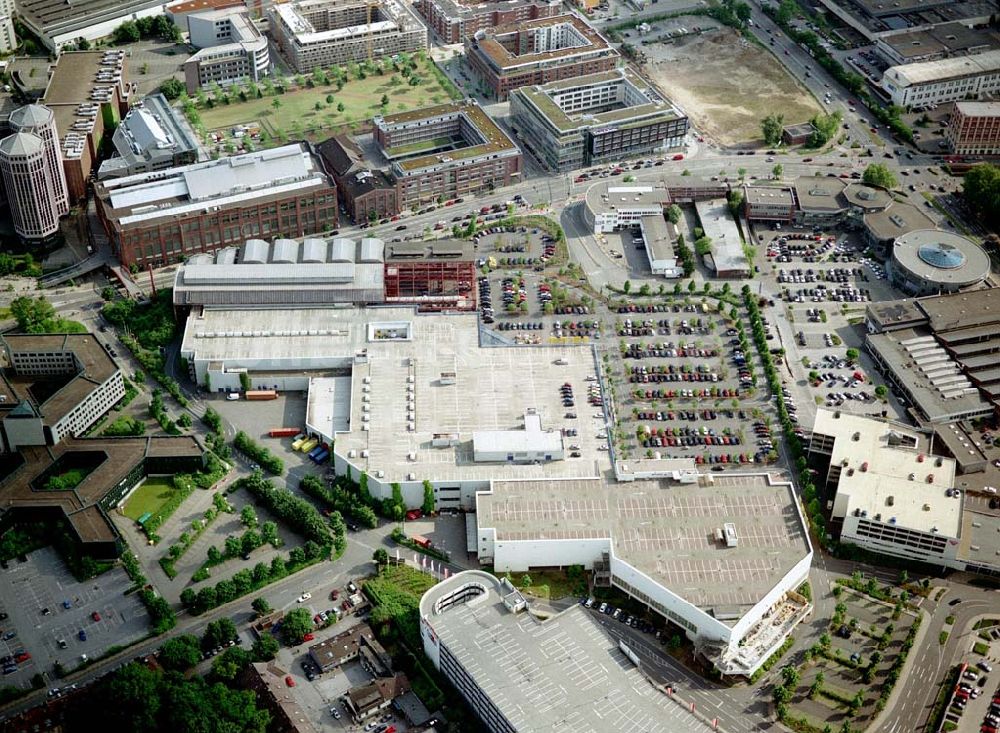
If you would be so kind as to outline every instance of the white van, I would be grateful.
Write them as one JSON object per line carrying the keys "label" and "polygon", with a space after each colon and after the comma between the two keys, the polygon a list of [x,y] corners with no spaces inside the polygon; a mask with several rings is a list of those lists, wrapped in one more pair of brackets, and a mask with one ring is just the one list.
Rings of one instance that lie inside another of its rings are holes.
{"label": "white van", "polygon": [[228,401],[234,401],[239,400],[239,396],[240,397],[238,393],[228,393],[226,397],[227,402]]}

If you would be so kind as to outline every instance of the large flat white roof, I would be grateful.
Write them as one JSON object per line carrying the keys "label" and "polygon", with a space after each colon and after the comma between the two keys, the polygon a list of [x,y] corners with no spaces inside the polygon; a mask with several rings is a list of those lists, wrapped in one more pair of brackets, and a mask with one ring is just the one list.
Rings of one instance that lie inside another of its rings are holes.
{"label": "large flat white roof", "polygon": [[856,509],[867,512],[869,520],[879,514],[882,522],[926,532],[936,528],[938,533],[947,536],[958,537],[960,532],[962,500],[946,495],[946,491],[955,486],[955,463],[953,459],[930,455],[920,448],[921,440],[917,435],[896,425],[866,417],[819,409],[814,424],[814,433],[835,437],[830,466],[841,465],[837,494],[839,502],[847,498],[846,513],[851,514]]}
{"label": "large flat white roof", "polygon": [[[271,369],[352,368],[349,431],[336,434],[337,454],[350,457],[357,471],[383,472],[382,481],[406,481],[409,474],[435,481],[487,481],[499,478],[579,478],[611,474],[609,454],[597,448],[605,442],[603,416],[583,403],[588,376],[596,373],[596,357],[590,346],[480,347],[476,314],[417,314],[413,308],[381,307],[374,308],[234,309],[207,308],[188,317],[181,352],[192,353],[198,362],[221,362],[236,366],[267,363]],[[472,460],[474,433],[521,429],[526,411],[536,410],[545,429],[577,428],[579,435],[565,438],[565,443],[579,446],[581,457],[536,464],[477,463]],[[369,340],[369,333],[383,324],[409,326],[408,339]],[[570,382],[579,398],[575,408],[563,407],[560,386]],[[458,443],[437,448],[432,443],[437,435],[456,435]],[[441,376],[454,371],[454,383]],[[579,414],[576,419],[565,418],[567,411]],[[412,395],[413,413],[407,409]]]}
{"label": "large flat white roof", "polygon": [[961,56],[931,61],[895,66],[886,71],[885,75],[898,84],[904,86],[941,81],[948,79],[994,72],[1000,70],[1000,50],[991,50],[980,54]]}
{"label": "large flat white roof", "polygon": [[188,213],[210,205],[223,206],[234,202],[328,183],[325,173],[305,144],[292,144],[273,149],[188,165],[164,171],[148,172],[104,181],[97,185],[103,190],[108,206],[123,224],[169,215]]}

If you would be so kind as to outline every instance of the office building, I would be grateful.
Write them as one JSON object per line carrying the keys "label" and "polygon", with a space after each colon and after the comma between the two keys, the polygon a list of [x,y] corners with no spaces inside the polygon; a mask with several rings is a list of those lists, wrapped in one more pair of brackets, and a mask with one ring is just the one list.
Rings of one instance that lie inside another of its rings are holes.
{"label": "office building", "polygon": [[882,85],[894,104],[904,107],[927,107],[931,105],[962,100],[990,99],[1000,93],[1000,48],[969,56],[964,56],[891,67],[883,74]]}
{"label": "office building", "polygon": [[1000,154],[1000,102],[978,102],[960,101],[955,103],[948,126],[945,130],[945,139],[948,144],[948,150],[956,155],[987,156]]}
{"label": "office building", "polygon": [[978,244],[960,234],[930,229],[911,231],[895,239],[886,268],[889,282],[908,296],[940,295],[978,286],[989,276],[991,269],[990,257]]}
{"label": "office building", "polygon": [[18,46],[18,42],[15,31],[14,24],[14,20],[15,4],[13,0],[4,0],[4,2],[0,2],[0,54],[5,55],[13,53]]}
{"label": "office building", "polygon": [[126,71],[126,52],[122,50],[81,51],[61,53],[51,71],[41,103],[50,108],[54,113],[69,200],[74,203],[86,197],[91,176],[100,158],[106,130],[113,129],[128,111],[134,85],[128,82]]}
{"label": "office building", "polygon": [[521,151],[513,141],[472,99],[374,118],[374,139],[385,159],[389,161],[391,174],[396,181],[398,206],[402,209],[415,208],[442,198],[455,198],[501,188],[520,180],[522,165]]}
{"label": "office building", "polygon": [[45,46],[51,53],[59,53],[63,47],[74,44],[81,38],[93,41],[112,35],[114,29],[126,21],[164,14],[166,3],[162,0],[87,0],[83,2],[55,2],[51,0],[17,0],[17,14],[19,19]]}
{"label": "office building", "polygon": [[[824,488],[832,502],[830,531],[841,540],[877,553],[957,570],[994,575],[1000,574],[1000,536],[984,502],[978,498],[971,502],[969,492],[954,488],[958,482],[955,459],[930,453],[928,435],[901,424],[821,409],[817,413],[808,451],[809,460],[825,480]],[[987,496],[977,485],[976,493]]]}
{"label": "office building", "polygon": [[99,181],[95,187],[98,211],[114,249],[124,265],[157,266],[175,263],[192,254],[213,252],[223,247],[241,244],[253,237],[305,237],[337,227],[336,190],[321,161],[309,143],[298,143],[272,149],[177,168]]}
{"label": "office building", "polygon": [[57,182],[46,154],[45,145],[39,137],[32,133],[13,133],[0,142],[0,170],[15,232],[22,241],[38,241],[51,238],[59,232],[59,215]]}
{"label": "office building", "polygon": [[992,288],[917,299],[870,303],[866,311],[866,347],[878,369],[920,422],[934,425],[987,417],[1000,417],[1000,371],[997,367],[1000,349],[1000,294]]}
{"label": "office building", "polygon": [[618,65],[619,54],[598,31],[577,15],[560,15],[482,30],[465,39],[466,60],[498,100],[504,100],[512,90],[522,86],[546,84],[555,81],[612,70]]}
{"label": "office building", "polygon": [[401,211],[398,200],[396,182],[388,172],[377,167],[366,159],[360,146],[347,135],[337,135],[316,146],[335,181],[342,208],[350,220],[357,223],[394,216]]}
{"label": "office building", "polygon": [[81,435],[125,395],[123,378],[116,364],[91,334],[54,335],[32,335],[8,334],[3,338],[4,360],[9,366],[4,375],[4,393],[0,402],[0,430],[5,451],[14,452],[25,446],[59,444],[64,438]]}
{"label": "office building", "polygon": [[[14,524],[23,522],[64,523],[83,554],[102,559],[116,559],[126,546],[110,516],[148,476],[196,472],[204,467],[203,450],[194,436],[160,437],[67,438],[55,445],[21,445],[16,454],[7,457],[11,469],[0,478],[0,499],[5,509],[5,521]],[[65,474],[80,478],[76,485],[66,485]],[[4,426],[20,418],[13,413],[4,418]]]}
{"label": "office building", "polygon": [[591,187],[586,194],[584,220],[595,235],[639,226],[643,217],[655,215],[662,216],[671,204],[693,203],[697,201],[723,198],[730,192],[727,183],[682,176],[670,177],[665,176],[653,185],[622,184],[613,182],[602,182]]}
{"label": "office building", "polygon": [[405,0],[379,0],[369,3],[356,0],[295,0],[290,2],[273,5],[269,12],[271,35],[279,51],[298,73],[309,73],[316,69],[427,49],[427,29]]}
{"label": "office building", "polygon": [[199,50],[184,63],[185,84],[189,94],[193,94],[201,87],[218,84],[222,87],[250,82],[260,82],[270,71],[270,58],[268,41],[249,17],[244,8],[221,8],[192,13],[185,16],[191,45]]}
{"label": "office building", "polygon": [[535,86],[523,86],[510,93],[512,128],[524,146],[547,168],[560,171],[577,169],[608,161],[631,157],[682,145],[688,128],[688,119],[646,81],[626,68]]}
{"label": "office building", "polygon": [[[12,133],[25,133],[36,136],[41,142],[44,155],[44,178],[46,185],[47,195],[41,193],[41,189],[36,185],[33,189],[41,195],[41,200],[35,206],[40,207],[47,204],[53,208],[57,218],[69,212],[69,200],[64,171],[59,149],[58,135],[52,110],[42,105],[31,104],[19,108],[11,113],[8,123]],[[38,178],[37,183],[41,184],[42,178]],[[18,212],[13,212],[16,219]]]}
{"label": "office building", "polygon": [[328,672],[356,659],[360,659],[363,667],[374,677],[389,677],[392,673],[391,658],[375,637],[371,628],[365,623],[360,623],[336,635],[309,647],[309,656],[317,667],[323,672]]}
{"label": "office building", "polygon": [[797,209],[797,203],[794,187],[786,185],[778,185],[772,186],[747,184],[744,188],[744,214],[750,221],[773,222],[788,224],[793,222]]}
{"label": "office building", "polygon": [[187,19],[190,15],[215,10],[234,9],[238,10],[248,8],[249,4],[239,0],[179,0],[167,5],[165,9],[166,14],[183,33],[189,31]]}
{"label": "office building", "polygon": [[462,0],[416,0],[414,6],[434,32],[447,44],[460,43],[480,30],[519,23],[562,14],[562,4],[554,0],[509,0],[469,3]]}
{"label": "office building", "polygon": [[889,67],[977,54],[986,51],[1000,48],[1000,33],[990,27],[971,27],[961,22],[951,22],[925,27],[920,27],[879,34],[875,41],[875,51]]}
{"label": "office building", "polygon": [[114,132],[112,139],[116,154],[105,160],[98,169],[98,179],[127,176],[181,166],[193,163],[197,160],[198,144],[192,132],[177,110],[171,106],[162,94],[155,94],[143,99],[128,112]]}

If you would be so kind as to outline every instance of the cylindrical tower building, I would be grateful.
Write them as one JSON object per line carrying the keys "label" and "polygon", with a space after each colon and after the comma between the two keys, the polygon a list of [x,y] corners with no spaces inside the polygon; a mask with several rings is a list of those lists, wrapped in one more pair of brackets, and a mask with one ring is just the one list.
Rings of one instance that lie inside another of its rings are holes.
{"label": "cylindrical tower building", "polygon": [[59,231],[59,217],[57,203],[53,193],[44,143],[36,134],[18,132],[0,140],[0,168],[16,233],[24,239],[33,240],[45,239]]}
{"label": "cylindrical tower building", "polygon": [[10,114],[9,121],[12,132],[20,132],[33,134],[40,138],[43,144],[48,172],[52,182],[52,189],[58,217],[67,214],[69,210],[69,199],[62,159],[59,147],[59,138],[52,110],[42,105],[30,104],[19,108]]}

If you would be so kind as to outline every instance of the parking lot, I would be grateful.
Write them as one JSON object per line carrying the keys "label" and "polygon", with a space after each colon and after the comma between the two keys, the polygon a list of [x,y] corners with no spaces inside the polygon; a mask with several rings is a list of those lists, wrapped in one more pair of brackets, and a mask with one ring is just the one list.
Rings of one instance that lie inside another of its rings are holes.
{"label": "parking lot", "polygon": [[740,341],[735,324],[716,310],[714,301],[707,300],[702,304],[682,301],[645,307],[632,305],[620,307],[608,329],[619,345],[618,359],[609,359],[605,365],[613,389],[619,384],[616,411],[618,422],[616,435],[623,454],[649,458],[691,458],[698,464],[711,464],[716,471],[726,466],[769,462],[775,456],[767,407],[754,383],[760,371],[759,360],[753,347]]}
{"label": "parking lot", "polygon": [[81,583],[75,580],[54,549],[45,548],[29,554],[26,562],[10,561],[8,569],[0,571],[0,611],[7,616],[0,622],[3,632],[0,654],[4,659],[4,684],[27,688],[34,674],[44,674],[51,682],[56,662],[69,671],[87,659],[97,658],[111,646],[129,644],[148,633],[148,615],[137,594],[124,595],[132,584],[122,568],[115,568],[91,580]]}
{"label": "parking lot", "polygon": [[990,641],[986,641],[981,633],[976,642],[986,647],[986,654],[971,652],[962,662],[968,666],[961,676],[945,713],[945,722],[952,724],[959,733],[996,733],[1000,728],[1000,686],[994,666],[1000,653],[1000,631],[995,627],[987,630],[985,636],[989,637]]}

